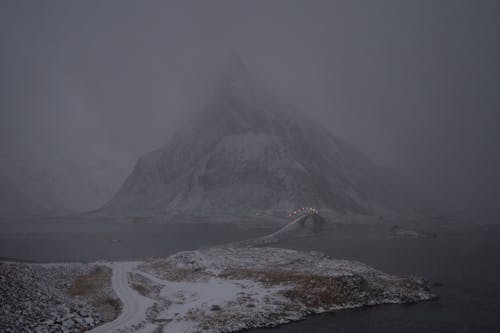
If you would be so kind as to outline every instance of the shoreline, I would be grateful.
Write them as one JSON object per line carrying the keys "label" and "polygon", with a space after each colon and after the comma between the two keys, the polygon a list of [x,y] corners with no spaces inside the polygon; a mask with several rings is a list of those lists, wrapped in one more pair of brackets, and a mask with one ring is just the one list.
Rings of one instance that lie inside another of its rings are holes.
{"label": "shoreline", "polygon": [[[105,328],[123,329],[127,332],[134,332],[146,327],[156,327],[167,332],[190,332],[195,329],[204,332],[235,332],[245,329],[274,326],[303,319],[308,315],[382,304],[411,303],[435,299],[435,295],[428,290],[424,280],[411,277],[402,278],[386,274],[359,262],[334,259],[317,252],[306,252],[274,248],[239,248],[215,247],[202,250],[179,252],[165,258],[159,258],[142,261],[111,261],[86,264],[76,263],[4,263],[0,266],[41,267],[43,272],[62,270],[66,267],[79,266],[86,275],[92,266],[112,266],[112,272],[107,275],[112,284],[102,284],[112,288],[114,296],[123,305],[114,322],[103,323]],[[96,325],[92,332],[105,332]],[[79,276],[68,275],[69,279],[78,280]],[[62,325],[64,320],[52,325]],[[46,322],[52,324],[51,317]]]}

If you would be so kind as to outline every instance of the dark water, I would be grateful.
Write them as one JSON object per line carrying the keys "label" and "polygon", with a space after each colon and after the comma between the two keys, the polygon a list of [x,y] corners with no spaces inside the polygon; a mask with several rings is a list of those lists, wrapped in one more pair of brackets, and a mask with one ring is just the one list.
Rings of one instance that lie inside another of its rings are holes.
{"label": "dark water", "polygon": [[353,310],[339,311],[333,314],[313,316],[307,320],[282,326],[278,328],[249,330],[254,333],[288,332],[292,333],[307,332],[424,332],[500,332],[500,227],[432,227],[439,237],[433,239],[389,238],[386,228],[361,226],[332,228],[328,233],[309,238],[290,240],[279,246],[305,250],[319,250],[337,258],[353,259],[367,263],[386,272],[403,275],[418,275],[426,278],[436,285],[431,290],[441,297],[435,301],[410,305],[387,305]]}
{"label": "dark water", "polygon": [[[437,301],[408,305],[387,305],[353,310],[339,311],[333,314],[313,316],[306,320],[275,328],[249,330],[254,333],[289,332],[343,332],[500,332],[500,226],[432,226],[426,227],[439,235],[435,239],[389,238],[389,225],[365,226],[345,226],[333,226],[319,234],[309,237],[290,239],[274,246],[304,250],[319,250],[334,257],[361,261],[386,272],[401,275],[416,275],[425,277],[436,286],[431,289],[441,297]],[[261,236],[273,229],[244,230],[232,225],[180,224],[174,225],[119,223],[98,223],[57,221],[48,223],[32,224],[0,224],[0,257],[42,261],[91,261],[100,259],[117,260],[128,260],[156,256],[165,256],[181,250],[187,250]]]}
{"label": "dark water", "polygon": [[79,261],[88,262],[100,260],[138,260],[151,257],[162,256],[167,256],[179,251],[190,250],[261,236],[269,231],[264,229],[245,230],[229,224],[218,224],[210,225],[197,223],[177,224],[130,223],[111,222],[97,223],[85,221],[51,221],[47,223],[24,223],[20,224],[0,223],[0,259],[10,259],[43,262],[54,262]]}

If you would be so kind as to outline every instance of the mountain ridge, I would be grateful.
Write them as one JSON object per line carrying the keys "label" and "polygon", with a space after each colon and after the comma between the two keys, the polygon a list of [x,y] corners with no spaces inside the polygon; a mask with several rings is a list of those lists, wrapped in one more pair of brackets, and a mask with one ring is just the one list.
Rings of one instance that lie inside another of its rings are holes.
{"label": "mountain ridge", "polygon": [[420,203],[387,172],[345,141],[336,137],[323,127],[296,109],[276,99],[265,91],[250,74],[239,58],[233,57],[218,83],[212,97],[203,109],[164,146],[140,158],[132,172],[115,196],[99,211],[110,214],[127,214],[150,215],[178,213],[229,214],[283,213],[301,206],[313,206],[340,214],[359,214],[366,215],[416,212]]}

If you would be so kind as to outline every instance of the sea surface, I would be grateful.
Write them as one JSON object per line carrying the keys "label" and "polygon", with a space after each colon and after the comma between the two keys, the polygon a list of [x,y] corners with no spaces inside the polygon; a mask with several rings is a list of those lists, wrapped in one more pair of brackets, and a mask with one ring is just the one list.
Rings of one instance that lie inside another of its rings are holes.
{"label": "sea surface", "polygon": [[277,246],[305,250],[318,250],[337,258],[342,258],[360,261],[386,272],[398,275],[415,275],[425,277],[432,285],[431,290],[439,296],[439,300],[409,305],[386,305],[341,311],[330,314],[312,316],[303,321],[285,325],[278,328],[249,330],[253,333],[264,333],[285,332],[290,333],[335,332],[350,333],[449,332],[500,332],[500,226],[450,226],[427,226],[437,234],[437,238],[392,238],[387,228],[379,226],[346,226],[333,228],[326,233],[300,239],[289,240]]}
{"label": "sea surface", "polygon": [[[433,301],[409,305],[385,305],[312,316],[305,320],[275,328],[251,329],[250,333],[349,332],[500,332],[500,226],[473,221],[458,224],[429,221],[422,221],[411,227],[424,229],[437,234],[436,238],[393,237],[390,232],[391,224],[380,223],[374,224],[330,225],[320,232],[306,237],[291,238],[273,246],[303,250],[323,251],[333,257],[361,261],[385,272],[400,275],[416,275],[426,278],[439,299]],[[0,222],[0,257],[5,260],[20,260],[46,262],[57,261],[133,260],[156,256],[165,256],[183,250],[190,250],[262,236],[274,230],[275,226],[252,228],[243,228],[229,224],[180,223],[174,224],[142,223],[121,223],[117,221],[93,221],[67,218],[40,221]]]}

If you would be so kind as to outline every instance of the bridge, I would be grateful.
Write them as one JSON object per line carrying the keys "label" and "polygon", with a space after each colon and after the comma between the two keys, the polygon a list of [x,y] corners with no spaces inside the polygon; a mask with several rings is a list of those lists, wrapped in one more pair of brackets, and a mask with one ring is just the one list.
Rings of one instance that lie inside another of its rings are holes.
{"label": "bridge", "polygon": [[305,216],[313,216],[318,214],[319,212],[319,210],[312,207],[301,207],[288,214],[289,219],[290,218],[293,218]]}
{"label": "bridge", "polygon": [[288,214],[288,217],[292,219],[290,222],[280,229],[268,235],[254,239],[250,239],[233,243],[227,244],[224,246],[251,246],[264,245],[278,242],[289,237],[297,232],[301,232],[300,230],[313,232],[314,233],[321,231],[325,222],[324,218],[319,215],[319,210],[312,207],[301,207]]}
{"label": "bridge", "polygon": [[[293,220],[279,230],[265,237],[266,238],[278,238],[283,235],[283,236],[289,231],[298,227],[309,227],[313,232],[317,232],[321,230],[322,226],[325,221],[319,214],[319,210],[315,208],[311,207],[302,207],[295,210],[288,214],[288,217]],[[311,221],[311,223],[306,225],[306,221]]]}

